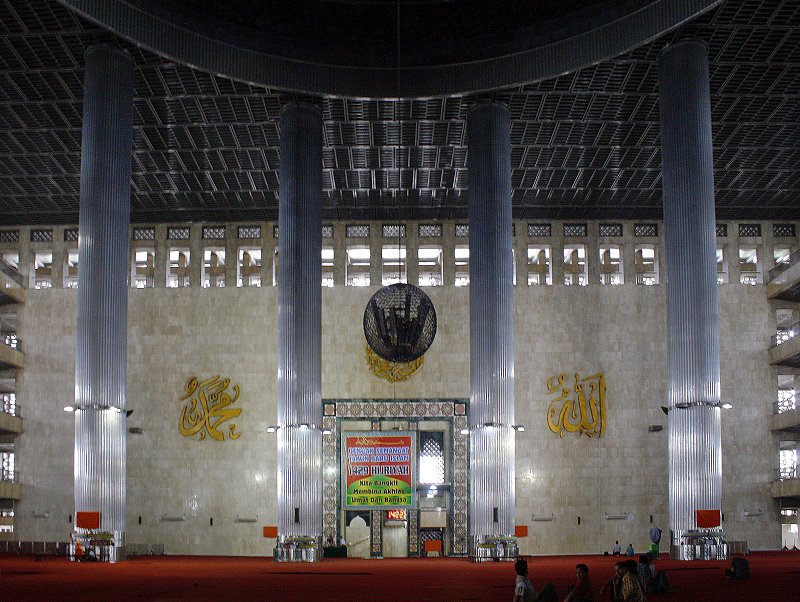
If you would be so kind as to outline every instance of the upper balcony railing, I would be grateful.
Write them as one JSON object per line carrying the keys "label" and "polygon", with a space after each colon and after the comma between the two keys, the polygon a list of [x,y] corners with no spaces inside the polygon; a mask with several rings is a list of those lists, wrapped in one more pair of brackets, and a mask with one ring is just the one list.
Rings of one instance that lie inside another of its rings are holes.
{"label": "upper balcony railing", "polygon": [[800,466],[795,465],[793,466],[786,466],[775,469],[775,481],[784,481],[789,480],[796,479],[800,478]]}
{"label": "upper balcony railing", "polygon": [[775,265],[768,273],[768,281],[771,281],[780,274],[799,261],[800,261],[800,249],[798,249],[789,256],[786,261],[781,262]]}
{"label": "upper balcony railing", "polygon": [[20,406],[16,402],[16,396],[12,394],[0,394],[0,410],[2,413],[9,414],[13,416],[20,416]]}
{"label": "upper balcony railing", "polygon": [[793,397],[785,399],[781,399],[773,403],[773,414],[779,414],[797,409],[800,407],[800,403]]}
{"label": "upper balcony railing", "polygon": [[800,332],[800,322],[797,322],[787,328],[779,328],[776,334],[771,337],[771,348],[782,344],[796,337]]}

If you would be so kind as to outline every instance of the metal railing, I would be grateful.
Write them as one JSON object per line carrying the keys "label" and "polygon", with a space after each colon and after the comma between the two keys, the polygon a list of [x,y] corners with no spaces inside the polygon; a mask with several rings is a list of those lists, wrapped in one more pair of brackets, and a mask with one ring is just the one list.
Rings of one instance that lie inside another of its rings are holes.
{"label": "metal railing", "polygon": [[13,416],[21,416],[19,404],[16,403],[16,399],[15,395],[7,394],[0,394],[0,412],[12,415]]}
{"label": "metal railing", "polygon": [[19,483],[19,472],[17,471],[8,469],[4,467],[0,467],[0,481],[5,482]]}
{"label": "metal railing", "polygon": [[775,469],[774,480],[777,481],[783,481],[796,479],[800,479],[800,466],[795,465],[793,466],[786,466]]}
{"label": "metal railing", "polygon": [[787,328],[779,328],[776,333],[776,334],[771,337],[771,347],[775,347],[784,343],[796,337],[800,331],[800,322],[796,322]]}
{"label": "metal railing", "polygon": [[800,248],[794,252],[790,254],[786,261],[777,264],[768,271],[768,281],[772,281],[773,279],[793,265],[800,261]]}
{"label": "metal railing", "polygon": [[67,556],[68,542],[38,541],[0,541],[0,553],[11,554],[25,554],[42,555],[63,556]]}
{"label": "metal railing", "polygon": [[773,414],[778,414],[790,411],[797,409],[800,405],[794,397],[793,398],[780,400],[773,402]]}
{"label": "metal railing", "polygon": [[165,555],[164,544],[140,544],[128,543],[126,546],[126,553],[127,557],[140,556],[161,556]]}

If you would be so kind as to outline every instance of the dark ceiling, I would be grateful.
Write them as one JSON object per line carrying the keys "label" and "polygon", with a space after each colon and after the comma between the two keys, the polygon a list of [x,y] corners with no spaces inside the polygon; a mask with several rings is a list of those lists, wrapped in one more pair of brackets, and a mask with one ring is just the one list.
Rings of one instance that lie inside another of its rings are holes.
{"label": "dark ceiling", "polygon": [[[323,213],[326,219],[463,219],[467,214],[465,111],[478,98],[496,98],[508,103],[511,111],[513,201],[515,218],[660,219],[661,183],[656,65],[658,50],[674,39],[701,38],[709,44],[717,219],[800,219],[800,3],[795,0],[727,0],[714,10],[655,41],[616,58],[560,77],[492,93],[420,100],[360,100],[315,97],[324,111]],[[281,106],[299,96],[226,79],[162,59],[90,24],[53,0],[0,0],[0,225],[77,223],[81,135],[83,56],[88,46],[101,42],[127,47],[136,60],[132,217],[135,222],[275,220],[278,206],[278,114]]]}

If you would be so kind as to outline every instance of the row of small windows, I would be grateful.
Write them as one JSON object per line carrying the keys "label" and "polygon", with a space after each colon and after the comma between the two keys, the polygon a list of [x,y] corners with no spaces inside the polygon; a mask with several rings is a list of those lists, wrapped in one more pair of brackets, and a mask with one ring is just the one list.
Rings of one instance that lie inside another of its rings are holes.
{"label": "row of small windows", "polygon": [[[625,246],[613,244],[600,244],[598,257],[599,285],[621,285],[627,281],[642,285],[655,285],[659,283],[658,244],[641,243],[633,245],[633,275],[625,274],[623,258]],[[179,245],[170,246],[167,253],[164,279],[158,279],[154,248],[137,244],[132,257],[130,283],[133,288],[152,288],[160,280],[169,288],[189,287],[193,257],[190,249]],[[271,281],[264,282],[262,247],[242,245],[236,250],[236,282],[238,287],[257,287],[277,284],[278,266],[278,251],[274,250],[271,259]],[[350,244],[343,249],[344,285],[349,286],[369,286],[373,284],[372,251],[368,245]],[[553,266],[554,250],[551,245],[538,243],[527,245],[525,284],[532,286],[548,286],[553,284]],[[563,244],[559,258],[564,286],[588,286],[589,280],[587,244]],[[418,247],[415,259],[419,286],[444,286],[444,253],[441,245],[425,244]],[[381,286],[408,281],[408,257],[404,243],[383,244],[380,250]],[[208,246],[201,253],[201,287],[224,287],[226,283],[226,249]],[[743,284],[755,285],[763,281],[762,246],[738,246],[738,281]],[[32,285],[36,289],[53,287],[53,253],[48,250],[34,250],[33,255]],[[451,258],[456,286],[467,286],[469,282],[469,244],[455,244]],[[323,245],[321,254],[322,286],[333,287],[335,282],[336,251],[330,246]],[[74,249],[64,253],[63,288],[78,288],[78,251]],[[728,247],[719,244],[716,253],[717,279],[720,284],[728,283],[729,264]],[[791,246],[774,246],[772,259],[775,265],[788,264],[791,254]],[[0,256],[8,264],[19,270],[19,252],[5,250]],[[517,285],[518,263],[512,251],[513,281]]]}
{"label": "row of small windows", "polygon": [[[588,237],[588,223],[563,223],[563,237]],[[622,223],[598,223],[598,233],[599,237],[622,237],[624,230]],[[762,225],[757,223],[739,223],[738,228],[738,237],[743,238],[762,237]],[[370,238],[370,224],[347,224],[345,232],[346,238]],[[418,224],[418,238],[434,238],[443,236],[443,226],[439,224]],[[202,240],[226,240],[226,226],[203,226],[202,231]],[[796,229],[794,223],[773,223],[772,234],[775,238],[796,237]],[[544,223],[539,224],[533,223],[527,226],[528,237],[552,237],[552,224]],[[406,236],[406,226],[401,224],[383,224],[381,234],[385,238],[401,238]],[[238,226],[237,231],[237,238],[241,240],[262,238],[262,227],[257,226]],[[633,224],[635,237],[658,237],[658,224]],[[167,228],[167,240],[190,240],[190,230],[188,226]],[[133,241],[155,241],[155,227],[133,228]],[[53,229],[31,229],[30,234],[30,242],[53,242]],[[0,230],[0,243],[19,243],[19,230]],[[456,237],[469,237],[469,226],[465,224],[455,224],[454,232]],[[64,230],[64,242],[78,242],[78,228]],[[322,225],[322,239],[333,239],[333,224]],[[715,234],[719,237],[727,237],[727,224],[717,224]],[[273,227],[273,237],[278,239],[278,225]]]}

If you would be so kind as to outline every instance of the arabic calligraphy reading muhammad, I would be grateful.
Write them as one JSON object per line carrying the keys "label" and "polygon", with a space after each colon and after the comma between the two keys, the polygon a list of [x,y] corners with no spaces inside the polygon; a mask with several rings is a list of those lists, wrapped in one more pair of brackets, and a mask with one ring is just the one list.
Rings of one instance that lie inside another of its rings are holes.
{"label": "arabic calligraphy reading muhammad", "polygon": [[548,395],[555,395],[555,398],[550,400],[547,411],[547,423],[551,431],[563,437],[565,432],[577,432],[579,436],[584,434],[590,437],[603,435],[605,424],[605,400],[606,384],[603,372],[580,378],[577,372],[574,376],[574,385],[570,388],[567,384],[566,374],[562,373],[549,378],[547,382]]}
{"label": "arabic calligraphy reading muhammad", "polygon": [[[179,422],[179,433],[185,437],[192,437],[198,434],[198,440],[203,440],[208,436],[214,440],[225,441],[225,433],[220,430],[224,423],[240,415],[243,409],[228,407],[237,401],[240,393],[239,385],[233,385],[233,398],[228,391],[230,384],[230,379],[217,375],[200,382],[196,377],[190,377],[185,386],[185,394],[179,400],[185,402]],[[238,439],[240,435],[236,430],[236,424],[228,424],[228,439]]]}

